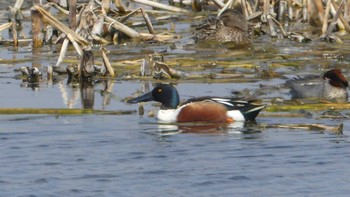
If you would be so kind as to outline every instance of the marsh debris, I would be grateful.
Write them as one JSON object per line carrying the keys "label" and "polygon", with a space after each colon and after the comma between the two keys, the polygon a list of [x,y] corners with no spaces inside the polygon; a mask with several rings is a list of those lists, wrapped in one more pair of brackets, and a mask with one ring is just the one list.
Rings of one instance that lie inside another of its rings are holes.
{"label": "marsh debris", "polygon": [[[339,2],[331,1],[324,2],[320,0],[267,1],[229,1],[225,3],[219,0],[207,1],[171,1],[168,5],[146,0],[131,0],[127,3],[119,1],[103,1],[103,3],[93,1],[85,2],[73,1],[69,3],[65,1],[50,1],[43,3],[36,2],[31,9],[33,34],[32,39],[34,49],[51,42],[55,44],[62,43],[60,54],[55,67],[60,67],[65,57],[69,44],[73,45],[79,60],[83,54],[83,48],[95,45],[119,44],[126,41],[147,42],[175,42],[179,35],[173,34],[168,31],[157,31],[154,27],[160,20],[152,20],[160,17],[164,18],[177,16],[175,20],[191,20],[193,16],[206,17],[208,12],[219,17],[227,8],[235,8],[241,10],[243,15],[248,20],[249,31],[256,36],[266,34],[272,37],[290,38],[299,42],[309,42],[315,37],[328,42],[341,42],[340,38],[334,33],[340,31],[350,32],[349,19],[349,5],[343,1]],[[0,26],[2,30],[12,27],[13,42],[16,47],[23,37],[20,31],[24,17],[21,8],[24,1],[18,0],[14,6],[10,8],[9,22]],[[303,26],[307,23],[320,29],[317,36],[312,37],[297,29],[301,21]],[[109,61],[104,49],[102,54],[105,67],[111,77],[116,77],[115,70]],[[164,66],[160,65],[158,70],[163,74],[167,73],[172,78],[183,78],[183,73],[173,72],[173,77]],[[132,20],[144,23],[141,28],[134,28]],[[140,76],[145,76],[149,74],[146,67]],[[158,10],[154,10],[137,6],[141,4]],[[64,23],[67,18],[68,24]]]}
{"label": "marsh debris", "polygon": [[276,124],[266,125],[262,124],[258,126],[262,128],[274,128],[293,129],[299,129],[309,131],[316,131],[327,132],[339,135],[342,135],[343,133],[343,124],[339,124],[338,126],[330,126],[322,124]]}

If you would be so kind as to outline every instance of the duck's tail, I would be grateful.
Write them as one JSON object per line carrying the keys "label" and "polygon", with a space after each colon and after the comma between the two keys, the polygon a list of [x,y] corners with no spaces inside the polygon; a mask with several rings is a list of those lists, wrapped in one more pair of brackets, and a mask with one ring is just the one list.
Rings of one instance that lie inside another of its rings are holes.
{"label": "duck's tail", "polygon": [[242,108],[241,112],[243,115],[246,121],[251,121],[255,120],[255,119],[263,108],[265,108],[265,106],[263,105],[248,105],[250,106],[246,106],[243,110]]}

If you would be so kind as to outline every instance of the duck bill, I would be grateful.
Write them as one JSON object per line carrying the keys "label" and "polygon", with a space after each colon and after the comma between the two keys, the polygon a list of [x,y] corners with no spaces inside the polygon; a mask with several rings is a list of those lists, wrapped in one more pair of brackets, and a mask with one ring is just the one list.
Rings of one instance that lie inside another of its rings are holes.
{"label": "duck bill", "polygon": [[132,104],[142,102],[153,101],[154,99],[151,92],[149,93],[148,93],[136,98],[128,100],[127,102]]}

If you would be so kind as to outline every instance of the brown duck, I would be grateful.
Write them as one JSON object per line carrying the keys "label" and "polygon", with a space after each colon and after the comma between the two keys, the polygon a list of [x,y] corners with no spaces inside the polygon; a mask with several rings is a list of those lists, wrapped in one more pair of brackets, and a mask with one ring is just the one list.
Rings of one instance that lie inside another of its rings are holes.
{"label": "brown duck", "polygon": [[194,38],[196,42],[201,40],[206,41],[211,41],[221,43],[232,42],[238,44],[247,44],[251,42],[248,35],[248,25],[246,19],[240,10],[236,9],[227,9],[218,17],[210,18],[203,23],[195,27],[195,34]]}

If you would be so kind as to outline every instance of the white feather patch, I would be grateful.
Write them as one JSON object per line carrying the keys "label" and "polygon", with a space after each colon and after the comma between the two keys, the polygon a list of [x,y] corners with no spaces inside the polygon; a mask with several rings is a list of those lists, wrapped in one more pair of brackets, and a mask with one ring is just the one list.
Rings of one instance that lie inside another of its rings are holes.
{"label": "white feather patch", "polygon": [[227,112],[227,116],[231,118],[235,121],[245,121],[245,118],[242,113],[238,110],[232,110]]}
{"label": "white feather patch", "polygon": [[176,109],[170,109],[162,110],[162,109],[158,111],[157,118],[158,120],[163,121],[169,123],[177,122],[177,117],[180,112],[181,111],[183,107],[187,106],[189,104],[185,104],[187,105],[184,105]]}

